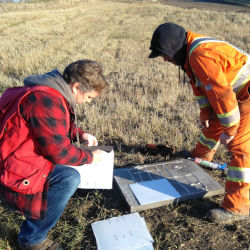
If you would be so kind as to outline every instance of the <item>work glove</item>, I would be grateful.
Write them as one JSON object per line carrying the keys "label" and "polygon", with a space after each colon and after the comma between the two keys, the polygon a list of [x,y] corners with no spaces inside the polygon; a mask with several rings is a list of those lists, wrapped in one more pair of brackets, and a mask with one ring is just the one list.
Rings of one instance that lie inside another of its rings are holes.
{"label": "work glove", "polygon": [[209,128],[209,120],[204,120],[206,121],[202,121],[201,124],[202,128]]}

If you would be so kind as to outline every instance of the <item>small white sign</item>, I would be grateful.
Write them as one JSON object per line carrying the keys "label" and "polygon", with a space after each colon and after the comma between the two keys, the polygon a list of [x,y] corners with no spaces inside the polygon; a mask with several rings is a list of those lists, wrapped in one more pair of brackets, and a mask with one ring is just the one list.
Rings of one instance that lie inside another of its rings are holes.
{"label": "small white sign", "polygon": [[177,190],[173,187],[167,179],[159,179],[155,180],[149,181],[135,183],[133,184],[129,184],[130,187],[137,199],[140,204],[143,205],[159,202],[167,200],[171,200],[173,199],[180,198],[181,196]]}
{"label": "small white sign", "polygon": [[93,230],[96,239],[97,245],[97,249],[100,250],[152,250],[154,249],[152,244],[154,240],[148,231],[144,218],[140,217],[139,213],[133,213],[108,219],[92,223],[91,226]]}

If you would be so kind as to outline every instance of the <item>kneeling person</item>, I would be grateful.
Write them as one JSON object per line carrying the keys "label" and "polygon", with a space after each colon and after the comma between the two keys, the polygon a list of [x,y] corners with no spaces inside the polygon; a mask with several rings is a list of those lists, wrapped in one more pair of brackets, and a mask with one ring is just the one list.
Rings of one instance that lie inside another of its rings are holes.
{"label": "kneeling person", "polygon": [[23,87],[15,87],[7,89],[0,99],[0,197],[5,199],[8,205],[16,209],[26,216],[26,220],[22,224],[18,240],[20,249],[40,249],[55,248],[57,244],[47,238],[47,233],[58,221],[67,203],[76,190],[80,182],[80,175],[75,169],[65,166],[57,166],[56,164],[75,166],[100,161],[103,151],[97,150],[93,152],[79,148],[72,143],[87,141],[89,146],[97,146],[97,139],[90,134],[84,132],[77,127],[76,110],[76,104],[89,102],[100,94],[108,85],[103,75],[101,66],[96,61],[86,60],[79,60],[67,66],[62,75],[56,70],[40,75],[33,75],[26,78]]}

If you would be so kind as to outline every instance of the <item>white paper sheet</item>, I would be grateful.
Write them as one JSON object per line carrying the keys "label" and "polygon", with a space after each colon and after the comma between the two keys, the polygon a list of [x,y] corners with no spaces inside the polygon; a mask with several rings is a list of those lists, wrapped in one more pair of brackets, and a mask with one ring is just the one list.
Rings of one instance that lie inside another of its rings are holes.
{"label": "white paper sheet", "polygon": [[85,189],[112,189],[113,181],[114,158],[114,151],[108,152],[110,153],[105,152],[101,162],[93,164],[86,164],[78,166],[68,166],[75,169],[80,173],[81,177],[81,182],[78,188]]}
{"label": "white paper sheet", "polygon": [[144,218],[140,217],[139,213],[133,213],[108,219],[92,223],[91,225],[96,239],[97,245],[98,250],[130,250],[134,249],[139,250],[153,250],[153,239],[148,230]]}
{"label": "white paper sheet", "polygon": [[173,187],[167,179],[159,179],[155,180],[149,181],[135,183],[133,184],[129,184],[130,187],[136,197],[138,201],[141,205],[149,204],[162,201],[175,199],[176,198],[180,198],[181,196],[177,190]]}

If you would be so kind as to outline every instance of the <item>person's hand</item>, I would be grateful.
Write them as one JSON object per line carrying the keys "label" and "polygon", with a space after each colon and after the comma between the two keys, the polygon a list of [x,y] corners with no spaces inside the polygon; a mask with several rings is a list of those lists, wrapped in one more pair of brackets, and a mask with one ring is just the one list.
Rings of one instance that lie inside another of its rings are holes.
{"label": "person's hand", "polygon": [[231,136],[223,132],[220,137],[220,141],[222,145],[223,144],[225,146],[227,146],[234,137],[235,136]]}
{"label": "person's hand", "polygon": [[82,137],[84,141],[87,141],[87,145],[90,146],[97,146],[98,144],[97,138],[94,136],[90,134],[86,133],[84,133]]}
{"label": "person's hand", "polygon": [[209,120],[206,120],[201,122],[202,128],[209,128]]}
{"label": "person's hand", "polygon": [[96,150],[92,151],[93,155],[93,158],[92,163],[96,163],[100,162],[103,156],[106,152],[98,149],[99,150]]}
{"label": "person's hand", "polygon": [[217,119],[217,116],[214,110],[210,107],[206,112],[202,111],[200,111],[200,123],[202,128],[209,128],[210,126],[210,121],[215,121],[213,120]]}

